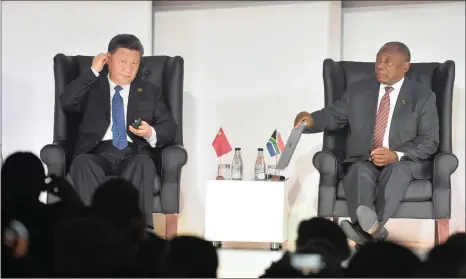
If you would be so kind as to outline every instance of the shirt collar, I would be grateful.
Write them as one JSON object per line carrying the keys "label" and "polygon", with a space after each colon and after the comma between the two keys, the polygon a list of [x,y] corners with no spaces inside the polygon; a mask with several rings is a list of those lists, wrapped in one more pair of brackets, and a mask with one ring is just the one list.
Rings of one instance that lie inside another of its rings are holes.
{"label": "shirt collar", "polygon": [[[109,74],[108,77],[107,75],[110,86],[111,91],[115,91],[114,90],[117,85],[111,80]],[[122,86],[120,86],[124,89],[122,90],[126,90],[130,88],[130,84]]]}
{"label": "shirt collar", "polygon": [[[401,80],[391,86],[392,87],[394,91],[400,91],[401,88],[405,78],[403,77]],[[385,87],[390,86],[382,83],[381,84],[382,87]]]}

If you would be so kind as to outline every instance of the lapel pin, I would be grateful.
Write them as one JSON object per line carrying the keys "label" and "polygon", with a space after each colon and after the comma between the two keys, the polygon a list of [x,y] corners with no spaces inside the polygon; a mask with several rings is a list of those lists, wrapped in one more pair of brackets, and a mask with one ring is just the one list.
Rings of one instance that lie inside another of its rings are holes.
{"label": "lapel pin", "polygon": [[401,102],[402,104],[406,104],[406,100],[402,100]]}
{"label": "lapel pin", "polygon": [[144,90],[142,88],[138,88],[137,91],[139,93],[140,93]]}

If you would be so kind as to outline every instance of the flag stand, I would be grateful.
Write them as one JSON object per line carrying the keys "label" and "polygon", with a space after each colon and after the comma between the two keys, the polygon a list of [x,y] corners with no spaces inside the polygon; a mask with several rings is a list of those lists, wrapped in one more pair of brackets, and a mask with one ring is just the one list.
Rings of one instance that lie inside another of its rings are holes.
{"label": "flag stand", "polygon": [[278,173],[278,168],[277,170],[278,162],[278,155],[279,157],[278,153],[275,157],[276,157],[276,169],[275,167],[276,176]]}
{"label": "flag stand", "polygon": [[222,174],[222,162],[221,157],[223,156],[220,156],[219,159],[218,169],[217,173],[218,171],[217,175],[216,180],[225,180],[225,179]]}
{"label": "flag stand", "polygon": [[276,157],[275,172],[275,173],[272,178],[272,181],[280,181],[280,176],[278,174],[278,167],[277,169],[278,163],[278,158],[279,154],[276,154],[275,159]]}

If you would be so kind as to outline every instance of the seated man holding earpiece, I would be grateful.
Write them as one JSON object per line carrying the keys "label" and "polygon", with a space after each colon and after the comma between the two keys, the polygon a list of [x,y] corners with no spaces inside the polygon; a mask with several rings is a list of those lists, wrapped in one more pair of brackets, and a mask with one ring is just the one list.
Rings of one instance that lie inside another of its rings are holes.
{"label": "seated man holding earpiece", "polygon": [[[82,115],[77,142],[70,170],[71,179],[77,192],[86,206],[90,205],[92,196],[95,190],[109,175],[122,177],[130,181],[140,192],[140,206],[146,216],[148,226],[152,227],[152,217],[154,182],[156,172],[152,156],[152,149],[158,146],[172,143],[176,137],[177,126],[171,113],[164,102],[160,88],[137,77],[141,59],[144,52],[143,46],[137,37],[127,34],[121,34],[114,37],[109,44],[107,53],[102,53],[93,58],[91,67],[75,80],[69,84],[61,95],[61,101],[63,112],[77,112]],[[108,68],[108,75],[100,74],[106,64]],[[138,118],[142,119],[139,126],[132,125]]]}

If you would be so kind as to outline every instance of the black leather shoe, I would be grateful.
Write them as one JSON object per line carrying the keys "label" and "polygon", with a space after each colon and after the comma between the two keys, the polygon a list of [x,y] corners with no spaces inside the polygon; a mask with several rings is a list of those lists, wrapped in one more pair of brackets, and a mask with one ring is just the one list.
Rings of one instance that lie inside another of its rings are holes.
{"label": "black leather shoe", "polygon": [[388,235],[388,230],[379,222],[377,218],[377,214],[371,209],[365,206],[359,206],[356,212],[361,229],[371,235],[375,240],[382,241],[387,239]]}
{"label": "black leather shoe", "polygon": [[362,245],[368,242],[372,241],[372,240],[371,236],[366,233],[359,227],[357,223],[355,224],[352,223],[346,220],[345,220],[340,223],[340,226],[345,233],[348,239],[352,240],[353,241],[358,245]]}
{"label": "black leather shoe", "polygon": [[356,252],[360,250],[363,245],[361,244],[357,244],[356,242],[355,248]]}

